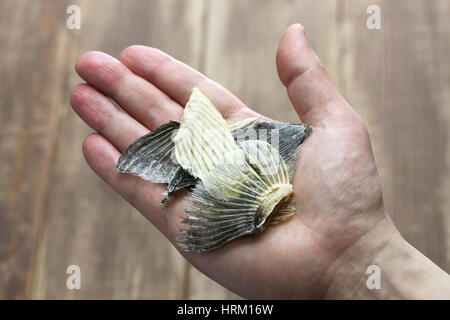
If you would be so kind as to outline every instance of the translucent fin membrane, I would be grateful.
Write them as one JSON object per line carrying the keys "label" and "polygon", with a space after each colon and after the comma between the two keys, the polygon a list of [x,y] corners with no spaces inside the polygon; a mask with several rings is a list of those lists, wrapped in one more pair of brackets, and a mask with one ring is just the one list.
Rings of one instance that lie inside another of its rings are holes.
{"label": "translucent fin membrane", "polygon": [[169,183],[172,179],[180,166],[172,160],[172,151],[174,147],[172,136],[180,126],[179,122],[170,121],[148,134],[143,136],[128,146],[119,159],[116,167],[119,172],[127,173],[135,175],[145,180],[155,183]]}
{"label": "translucent fin membrane", "polygon": [[196,184],[197,180],[197,179],[192,176],[180,166],[179,166],[170,182],[168,184],[167,188],[167,192],[165,196],[160,205],[162,206],[163,205],[170,199],[173,194],[179,190],[184,189],[188,189],[192,187]]}

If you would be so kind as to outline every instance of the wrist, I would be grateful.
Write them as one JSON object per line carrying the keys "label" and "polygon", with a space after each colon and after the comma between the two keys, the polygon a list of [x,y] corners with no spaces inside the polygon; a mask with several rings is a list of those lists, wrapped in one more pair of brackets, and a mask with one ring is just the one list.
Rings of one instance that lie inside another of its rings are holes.
{"label": "wrist", "polygon": [[450,276],[404,240],[390,219],[386,212],[385,217],[371,230],[363,236],[349,248],[340,254],[335,263],[329,268],[327,275],[331,280],[325,298],[331,299],[450,299]]}

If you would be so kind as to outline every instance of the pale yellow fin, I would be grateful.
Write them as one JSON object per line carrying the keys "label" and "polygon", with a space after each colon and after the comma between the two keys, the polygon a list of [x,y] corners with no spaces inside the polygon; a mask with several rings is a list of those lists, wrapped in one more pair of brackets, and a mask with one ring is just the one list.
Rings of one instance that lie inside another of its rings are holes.
{"label": "pale yellow fin", "polygon": [[228,125],[220,113],[206,97],[199,90],[195,87],[186,106],[179,130],[173,138],[175,146],[174,150],[177,161],[182,167],[195,177],[199,178],[203,181],[207,181],[207,175],[216,168],[228,162],[240,161],[242,164],[244,157],[244,153],[237,145],[233,137]]}

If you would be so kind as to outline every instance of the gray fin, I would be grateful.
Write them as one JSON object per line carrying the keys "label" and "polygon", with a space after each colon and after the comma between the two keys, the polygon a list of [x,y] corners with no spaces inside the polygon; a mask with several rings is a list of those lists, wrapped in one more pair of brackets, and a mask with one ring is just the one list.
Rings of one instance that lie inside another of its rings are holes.
{"label": "gray fin", "polygon": [[176,171],[174,175],[168,184],[167,188],[167,192],[165,196],[160,205],[162,206],[163,205],[170,199],[173,194],[182,189],[189,188],[193,187],[196,184],[197,180],[196,178],[192,176],[180,166]]}
{"label": "gray fin", "polygon": [[309,137],[313,130],[313,127],[303,124],[294,124],[279,122],[267,122],[258,120],[258,121],[249,123],[248,127],[239,126],[233,134],[236,141],[255,140],[265,141],[273,146],[279,153],[281,157],[285,162],[291,178],[292,178],[294,172],[296,157],[301,146],[305,140]]}
{"label": "gray fin", "polygon": [[130,144],[120,157],[116,167],[119,172],[127,173],[135,175],[145,180],[155,183],[169,183],[177,170],[180,166],[172,160],[172,152],[174,145],[172,141],[172,135],[180,126],[179,122],[174,121],[170,121],[148,134],[141,137]]}
{"label": "gray fin", "polygon": [[174,192],[176,192],[182,189],[191,188],[193,188],[198,181],[198,179],[189,174],[187,171],[184,171],[184,175],[182,180],[176,185],[173,191]]}
{"label": "gray fin", "polygon": [[309,137],[313,130],[311,126],[303,124],[293,124],[278,122],[261,122],[258,128],[264,129],[268,129],[268,134],[267,141],[275,147],[276,142],[272,143],[271,134],[274,130],[278,129],[279,135],[279,152],[282,158],[288,160],[292,155],[296,156],[302,143]]}

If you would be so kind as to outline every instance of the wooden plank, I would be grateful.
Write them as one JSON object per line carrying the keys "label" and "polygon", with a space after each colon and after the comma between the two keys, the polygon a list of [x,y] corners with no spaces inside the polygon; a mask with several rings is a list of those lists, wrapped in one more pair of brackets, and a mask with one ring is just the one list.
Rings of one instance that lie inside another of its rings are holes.
{"label": "wooden plank", "polygon": [[44,200],[47,192],[52,159],[59,119],[59,111],[56,103],[63,93],[61,83],[63,65],[58,47],[58,39],[54,35],[54,30],[60,21],[62,3],[19,1],[3,1],[0,5],[0,38],[2,42],[0,72],[0,130],[1,140],[0,151],[1,155],[0,168],[1,175],[0,188],[0,299],[17,299],[29,297],[32,283],[35,260],[35,251],[44,218]]}
{"label": "wooden plank", "polygon": [[[296,113],[292,107],[284,87],[278,77],[275,60],[278,43],[284,31],[291,23],[301,22],[307,30],[312,45],[334,76],[336,68],[336,53],[333,49],[335,40],[335,1],[331,0],[323,1],[243,1],[233,0],[231,1],[212,1],[208,22],[208,32],[206,40],[207,51],[204,71],[207,75],[223,85],[235,94],[249,106],[261,113],[280,121],[291,121],[298,118]],[[326,22],[319,25],[318,21]]]}
{"label": "wooden plank", "polygon": [[404,237],[432,260],[446,270],[450,271],[449,220],[448,214],[450,210],[449,195],[449,135],[450,119],[448,109],[449,100],[448,89],[450,82],[450,67],[448,63],[450,30],[448,20],[450,7],[447,1],[375,1],[381,8],[382,30],[369,30],[366,26],[366,8],[375,2],[368,1],[341,1],[338,17],[339,33],[339,64],[341,68],[339,79],[340,88],[350,102],[368,124],[383,185],[385,202],[394,221]]}

